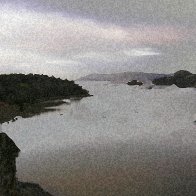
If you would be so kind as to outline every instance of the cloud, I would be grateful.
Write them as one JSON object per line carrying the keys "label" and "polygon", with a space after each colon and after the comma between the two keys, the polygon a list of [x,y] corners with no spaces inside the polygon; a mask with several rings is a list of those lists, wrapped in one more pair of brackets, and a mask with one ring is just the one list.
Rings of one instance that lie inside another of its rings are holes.
{"label": "cloud", "polygon": [[151,24],[179,24],[183,26],[187,26],[194,25],[196,20],[196,15],[195,11],[196,1],[194,0],[164,0],[160,1],[154,0],[97,0],[73,0],[75,1],[67,0],[16,0],[1,0],[2,3],[6,4],[10,3],[15,5],[15,7],[23,7],[27,9],[34,10],[42,12],[56,12],[66,14],[71,14],[72,16],[76,16],[88,18],[91,18],[98,21],[126,26],[132,24],[138,23]]}
{"label": "cloud", "polygon": [[160,53],[154,51],[150,48],[140,48],[136,49],[126,50],[124,52],[127,56],[136,57],[147,56],[160,55]]}
{"label": "cloud", "polygon": [[96,20],[60,14],[55,12],[43,12],[43,13],[21,8],[19,9],[9,5],[5,5],[0,8],[0,70],[8,72],[32,72],[59,75],[70,78],[77,77],[81,74],[87,74],[93,68],[96,72],[96,67],[100,64],[111,69],[111,65],[119,66],[126,63],[134,61],[133,57],[152,56],[157,56],[162,53],[160,49],[159,53],[157,48],[166,45],[174,45],[194,38],[195,28],[188,29],[180,26],[165,25],[161,24],[154,25],[150,24],[146,25],[138,24],[125,26],[109,23],[99,22]]}
{"label": "cloud", "polygon": [[91,45],[93,40],[95,45],[96,42],[101,43],[104,41],[109,42],[115,41],[115,43],[121,42],[136,43],[160,43],[176,41],[184,39],[188,32],[181,28],[177,28],[170,26],[153,26],[149,25],[145,26],[141,25],[138,25],[134,27],[128,27],[124,28],[120,26],[110,24],[106,24],[98,23],[92,20],[86,19],[80,19],[68,17],[63,17],[62,15],[46,13],[45,14],[23,10],[19,12],[15,10],[7,8],[2,10],[0,14],[0,23],[1,27],[0,31],[1,35],[1,41],[10,42],[10,45],[23,48],[24,47],[36,49],[36,48],[40,49],[44,48],[50,50],[62,50],[65,48],[77,46],[86,46]]}

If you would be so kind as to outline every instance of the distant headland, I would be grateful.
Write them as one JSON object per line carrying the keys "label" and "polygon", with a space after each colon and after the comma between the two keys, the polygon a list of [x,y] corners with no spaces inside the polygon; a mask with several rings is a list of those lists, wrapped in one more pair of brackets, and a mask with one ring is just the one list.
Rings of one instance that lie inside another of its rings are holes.
{"label": "distant headland", "polygon": [[169,74],[148,73],[140,72],[124,72],[120,73],[102,74],[92,74],[79,78],[78,81],[108,81],[116,83],[126,83],[131,86],[134,85],[138,85],[140,86],[144,84],[147,85],[151,85],[148,87],[152,89],[153,85],[161,85],[166,86],[173,85],[173,84],[180,88],[184,88],[191,87],[195,88],[196,86],[196,74],[194,74],[188,71],[184,70],[180,70],[176,72]]}
{"label": "distant headland", "polygon": [[196,88],[196,74],[192,74],[191,72],[185,70],[181,70],[176,72],[171,76],[167,76],[159,78],[154,79],[152,82],[153,84],[158,85],[164,85],[169,86],[174,84],[175,85],[180,88],[187,88],[189,87]]}

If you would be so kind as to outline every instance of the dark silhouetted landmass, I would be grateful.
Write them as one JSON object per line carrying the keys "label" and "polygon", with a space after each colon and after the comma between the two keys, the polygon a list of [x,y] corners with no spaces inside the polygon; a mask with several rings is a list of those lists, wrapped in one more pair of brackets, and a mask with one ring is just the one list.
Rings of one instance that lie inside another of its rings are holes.
{"label": "dark silhouetted landmass", "polygon": [[126,84],[131,85],[139,85],[139,86],[143,85],[143,82],[137,80],[133,80],[131,81],[130,81]]}
{"label": "dark silhouetted landmass", "polygon": [[57,99],[62,98],[67,98],[75,96],[76,97],[84,97],[89,95],[87,90],[84,89],[80,86],[74,83],[74,81],[65,80],[59,79],[61,78],[50,77],[46,75],[30,74],[27,75],[23,74],[10,74],[8,75],[0,75],[0,100],[1,102],[5,102],[11,104],[16,104],[20,105],[26,103],[36,103],[45,100]]}
{"label": "dark silhouetted landmass", "polygon": [[196,74],[192,74],[191,72],[184,70],[180,70],[173,74],[173,76],[167,76],[159,78],[153,80],[153,84],[158,85],[171,85],[175,84],[177,87],[182,88],[192,87],[196,88]]}
{"label": "dark silhouetted landmass", "polygon": [[11,74],[7,75],[0,75],[0,123],[12,120],[17,116],[28,117],[45,112],[53,110],[51,109],[46,109],[46,107],[59,105],[65,102],[60,99],[69,98],[73,98],[77,99],[89,96],[89,92],[77,84],[74,83],[74,81],[65,80],[59,79],[61,78],[50,77],[46,75],[30,74],[27,75],[23,74]]}
{"label": "dark silhouetted landmass", "polygon": [[8,137],[6,133],[0,133],[0,195],[3,196],[51,196],[51,195],[43,190],[40,186],[36,184],[19,182],[16,177],[16,158],[18,157],[20,150],[13,141],[13,140]]}

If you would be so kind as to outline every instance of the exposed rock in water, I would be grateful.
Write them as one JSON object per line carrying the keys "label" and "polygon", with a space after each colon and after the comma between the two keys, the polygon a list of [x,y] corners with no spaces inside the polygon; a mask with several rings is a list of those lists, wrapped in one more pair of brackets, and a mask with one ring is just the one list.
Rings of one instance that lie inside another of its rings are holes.
{"label": "exposed rock in water", "polygon": [[17,181],[16,174],[16,158],[18,157],[20,150],[15,144],[12,139],[11,139],[4,133],[0,133],[0,195],[3,196],[51,196],[50,194],[46,192],[38,185],[30,183],[25,183]]}
{"label": "exposed rock in water", "polygon": [[139,85],[139,86],[143,85],[143,82],[137,80],[133,80],[129,82],[126,84],[131,85]]}
{"label": "exposed rock in water", "polygon": [[150,90],[153,89],[153,85],[150,85],[145,88]]}
{"label": "exposed rock in water", "polygon": [[180,88],[195,87],[196,89],[196,74],[193,74],[185,70],[181,70],[177,72],[172,76],[168,76],[155,79],[151,82],[153,82],[153,84],[158,85],[171,85],[175,84],[175,85]]}

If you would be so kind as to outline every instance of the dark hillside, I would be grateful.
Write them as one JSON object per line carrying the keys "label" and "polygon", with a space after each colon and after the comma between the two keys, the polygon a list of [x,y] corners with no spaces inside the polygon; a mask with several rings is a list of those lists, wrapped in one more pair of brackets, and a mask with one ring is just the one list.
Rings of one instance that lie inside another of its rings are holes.
{"label": "dark hillside", "polygon": [[0,75],[0,100],[1,102],[5,102],[11,104],[16,104],[20,105],[26,103],[36,103],[42,101],[49,100],[57,98],[66,98],[74,96],[75,97],[84,97],[89,95],[87,90],[84,89],[80,86],[74,83],[74,81],[63,80],[59,78],[55,78],[54,76],[50,77],[46,75],[30,74],[26,75],[22,74],[11,74],[7,75]]}

